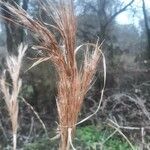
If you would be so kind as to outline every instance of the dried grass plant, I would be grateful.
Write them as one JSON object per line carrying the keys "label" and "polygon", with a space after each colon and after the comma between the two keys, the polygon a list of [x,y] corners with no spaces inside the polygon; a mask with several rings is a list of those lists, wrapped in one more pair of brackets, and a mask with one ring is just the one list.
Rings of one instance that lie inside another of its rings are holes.
{"label": "dried grass plant", "polygon": [[[6,65],[7,69],[6,71],[5,69],[1,78],[0,83],[1,91],[2,91],[4,95],[4,99],[7,106],[8,111],[9,113],[12,126],[13,138],[13,150],[16,150],[17,142],[17,137],[18,119],[18,97],[22,82],[22,81],[19,77],[20,70],[23,57],[27,48],[27,46],[23,47],[23,45],[21,44],[18,49],[18,56],[11,56],[7,57],[6,61]],[[7,79],[6,72],[8,72],[10,76],[12,83],[12,85],[7,83]]]}
{"label": "dried grass plant", "polygon": [[[53,5],[50,1],[45,2],[45,4],[42,0],[38,0],[43,10],[49,17],[53,19],[55,25],[48,24],[43,21],[37,20],[32,19],[27,12],[18,6],[18,8],[16,8],[7,3],[3,3],[9,10],[14,19],[10,21],[24,26],[29,29],[32,33],[38,37],[39,45],[34,46],[34,48],[42,50],[44,57],[40,58],[33,66],[43,61],[49,60],[53,63],[58,74],[59,79],[57,85],[58,89],[57,102],[57,106],[59,122],[59,127],[61,140],[60,149],[63,150],[69,150],[70,144],[72,145],[71,139],[74,135],[77,123],[79,113],[81,109],[83,102],[85,96],[90,87],[93,80],[100,57],[102,53],[98,42],[95,44],[84,44],[76,47],[76,22],[73,5],[73,0],[59,0],[57,4]],[[84,49],[84,59],[80,68],[77,67],[77,63],[76,56],[79,50]],[[61,40],[58,41],[55,35],[56,32],[60,34]]]}

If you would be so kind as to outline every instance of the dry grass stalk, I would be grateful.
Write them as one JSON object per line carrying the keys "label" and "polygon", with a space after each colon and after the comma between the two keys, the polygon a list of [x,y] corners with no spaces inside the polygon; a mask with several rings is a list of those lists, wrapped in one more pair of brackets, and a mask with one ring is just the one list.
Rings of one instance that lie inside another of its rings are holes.
{"label": "dry grass stalk", "polygon": [[20,97],[23,102],[32,110],[34,114],[41,124],[43,128],[43,130],[44,130],[47,137],[48,137],[48,133],[46,127],[44,123],[38,114],[34,109],[33,106],[32,106],[22,97]]}
{"label": "dry grass stalk", "polygon": [[133,145],[127,137],[121,130],[121,128],[117,123],[110,119],[109,118],[110,123],[108,125],[113,128],[117,131],[118,131],[119,134],[122,135],[123,138],[127,141],[130,146],[132,150],[136,150]]}
{"label": "dry grass stalk", "polygon": [[[11,14],[17,16],[16,19],[10,21],[23,25],[29,29],[38,36],[39,41],[39,45],[34,47],[34,48],[42,50],[45,55],[44,60],[49,58],[54,65],[59,76],[58,87],[57,105],[59,120],[59,126],[61,138],[60,150],[65,150],[69,149],[69,144],[70,146],[68,134],[71,130],[72,137],[75,130],[79,112],[80,112],[81,108],[85,95],[89,89],[95,73],[97,64],[100,58],[101,51],[98,43],[94,44],[88,44],[82,45],[76,48],[76,21],[73,9],[73,0],[60,0],[55,7],[48,0],[45,4],[41,1],[43,0],[39,0],[42,8],[47,15],[51,14],[50,18],[51,17],[55,23],[55,25],[48,25],[61,35],[61,42],[56,40],[55,33],[51,31],[47,28],[47,24],[38,20],[33,20],[22,8],[18,7],[18,9],[12,6],[7,3],[4,3],[6,7],[10,10]],[[85,55],[83,63],[79,70],[77,67],[76,57],[78,50],[82,48],[86,47],[85,48]]]}
{"label": "dry grass stalk", "polygon": [[2,91],[4,95],[4,99],[6,103],[10,117],[12,125],[13,137],[13,150],[16,150],[17,142],[17,137],[18,119],[18,100],[17,100],[21,86],[22,81],[21,80],[19,77],[19,74],[23,57],[27,48],[27,46],[23,47],[23,45],[21,44],[18,50],[18,56],[11,56],[7,57],[6,61],[7,69],[8,72],[10,76],[12,83],[11,88],[10,85],[6,84],[6,70],[4,70],[3,76],[2,76],[0,81],[1,91]]}

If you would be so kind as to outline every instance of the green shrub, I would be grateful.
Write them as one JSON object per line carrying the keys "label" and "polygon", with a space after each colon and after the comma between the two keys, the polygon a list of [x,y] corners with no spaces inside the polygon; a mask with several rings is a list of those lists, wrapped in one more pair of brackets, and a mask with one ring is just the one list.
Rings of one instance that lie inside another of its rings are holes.
{"label": "green shrub", "polygon": [[[95,126],[87,126],[85,127],[79,127],[77,130],[76,139],[75,137],[74,145],[77,150],[132,150],[130,146],[127,142],[121,135],[117,134],[116,134],[113,136],[103,144],[102,144],[110,135],[113,131],[112,129],[108,128],[104,129],[100,129]],[[41,149],[48,150],[56,150],[58,149],[58,145],[57,141],[51,141],[48,139],[43,137],[36,140],[32,143],[25,145],[24,150],[43,150]]]}
{"label": "green shrub", "polygon": [[120,136],[116,134],[103,144],[102,144],[110,135],[113,131],[109,129],[108,128],[104,130],[98,129],[94,126],[88,126],[86,127],[82,127],[78,129],[77,130],[77,135],[76,144],[81,146],[82,148],[84,145],[84,149],[86,150],[90,149],[91,150],[101,150],[99,149],[106,150],[132,150],[129,144]]}

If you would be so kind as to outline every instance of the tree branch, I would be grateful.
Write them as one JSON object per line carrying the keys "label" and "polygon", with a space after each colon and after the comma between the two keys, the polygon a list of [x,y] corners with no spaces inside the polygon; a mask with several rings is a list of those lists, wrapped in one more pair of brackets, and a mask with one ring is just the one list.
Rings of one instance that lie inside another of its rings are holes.
{"label": "tree branch", "polygon": [[144,20],[145,24],[145,28],[147,37],[147,47],[148,57],[150,60],[150,28],[148,24],[148,19],[146,10],[145,1],[143,0],[142,1],[143,4],[142,5]]}
{"label": "tree branch", "polygon": [[112,22],[115,17],[126,10],[135,0],[131,0],[130,2],[118,11],[112,15],[105,25],[106,26],[107,26]]}

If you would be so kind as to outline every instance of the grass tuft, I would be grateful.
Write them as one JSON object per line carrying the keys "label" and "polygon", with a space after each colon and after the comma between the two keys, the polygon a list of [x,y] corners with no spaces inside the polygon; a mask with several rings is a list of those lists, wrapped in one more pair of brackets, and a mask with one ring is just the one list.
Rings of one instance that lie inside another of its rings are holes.
{"label": "grass tuft", "polygon": [[[18,97],[22,82],[22,81],[19,77],[20,70],[23,57],[27,48],[27,46],[24,46],[21,44],[18,49],[18,56],[8,56],[6,60],[6,64],[7,70],[4,70],[0,82],[1,91],[2,91],[4,95],[4,99],[7,106],[8,111],[10,116],[12,126],[13,138],[13,150],[16,150],[17,142],[17,137],[18,119]],[[12,84],[11,83],[7,83],[7,71],[10,76]]]}
{"label": "grass tuft", "polygon": [[[59,122],[59,128],[61,139],[60,150],[68,150],[71,143],[72,149],[73,147],[71,138],[73,137],[76,127],[79,113],[81,109],[85,95],[91,86],[101,54],[101,50],[98,42],[95,44],[91,44],[89,43],[76,47],[76,18],[74,14],[73,5],[73,0],[59,0],[57,4],[53,5],[50,1],[43,2],[42,0],[39,0],[40,5],[44,12],[53,19],[54,25],[48,24],[44,22],[38,20],[34,20],[30,17],[28,13],[21,8],[19,6],[15,7],[7,3],[3,3],[11,13],[10,15],[13,16],[14,20],[9,20],[11,21],[24,26],[29,29],[32,33],[38,37],[38,45],[34,45],[34,49],[42,50],[44,56],[37,61],[33,66],[34,66],[40,62],[47,60],[49,60],[53,63],[58,74],[59,79],[57,84],[58,93],[56,103],[57,101],[57,107]],[[82,48],[80,47],[84,48],[84,59],[79,69],[78,70],[76,56],[78,51]],[[59,41],[55,36],[57,31],[61,37]],[[56,30],[53,33],[48,27]]]}

